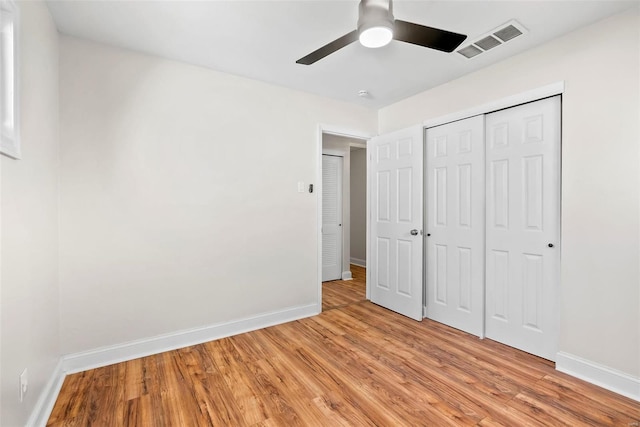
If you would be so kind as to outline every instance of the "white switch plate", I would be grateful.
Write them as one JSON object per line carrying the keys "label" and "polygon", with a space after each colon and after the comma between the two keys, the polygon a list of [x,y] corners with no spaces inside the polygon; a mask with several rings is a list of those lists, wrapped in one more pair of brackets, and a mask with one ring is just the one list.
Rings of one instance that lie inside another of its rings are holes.
{"label": "white switch plate", "polygon": [[303,181],[298,181],[297,188],[299,193],[304,193],[305,191],[305,186]]}
{"label": "white switch plate", "polygon": [[24,396],[26,394],[28,387],[28,373],[26,367],[21,374],[19,378],[20,384],[19,383],[20,391],[20,402],[23,402]]}

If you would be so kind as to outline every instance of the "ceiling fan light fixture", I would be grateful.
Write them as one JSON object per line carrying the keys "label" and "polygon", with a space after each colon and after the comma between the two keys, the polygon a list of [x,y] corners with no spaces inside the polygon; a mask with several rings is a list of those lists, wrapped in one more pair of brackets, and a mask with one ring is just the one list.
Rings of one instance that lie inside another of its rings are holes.
{"label": "ceiling fan light fixture", "polygon": [[359,41],[364,46],[370,48],[377,48],[387,45],[393,38],[393,33],[394,19],[392,9],[392,3],[388,0],[361,0],[359,7],[359,16],[357,28]]}
{"label": "ceiling fan light fixture", "polygon": [[393,38],[393,32],[391,28],[384,26],[373,26],[375,27],[368,28],[360,32],[359,36],[359,40],[362,45],[368,48],[377,48],[382,47],[390,43]]}

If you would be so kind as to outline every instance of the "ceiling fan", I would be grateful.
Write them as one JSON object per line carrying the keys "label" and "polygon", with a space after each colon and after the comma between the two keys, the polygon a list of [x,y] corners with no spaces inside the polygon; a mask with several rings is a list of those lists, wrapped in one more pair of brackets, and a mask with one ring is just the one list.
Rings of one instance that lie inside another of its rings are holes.
{"label": "ceiling fan", "polygon": [[466,39],[465,35],[400,20],[394,19],[393,12],[392,0],[361,0],[359,6],[359,17],[357,25],[357,29],[333,41],[296,61],[297,64],[310,65],[344,47],[358,40],[366,47],[374,48],[386,45],[393,39],[426,47],[446,52],[452,52]]}

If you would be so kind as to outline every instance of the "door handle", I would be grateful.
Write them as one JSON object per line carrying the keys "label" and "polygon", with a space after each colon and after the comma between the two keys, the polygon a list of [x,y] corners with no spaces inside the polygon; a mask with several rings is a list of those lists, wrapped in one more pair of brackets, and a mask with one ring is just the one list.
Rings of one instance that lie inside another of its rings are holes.
{"label": "door handle", "polygon": [[415,236],[419,234],[419,231],[416,229],[412,229],[410,232],[411,235]]}

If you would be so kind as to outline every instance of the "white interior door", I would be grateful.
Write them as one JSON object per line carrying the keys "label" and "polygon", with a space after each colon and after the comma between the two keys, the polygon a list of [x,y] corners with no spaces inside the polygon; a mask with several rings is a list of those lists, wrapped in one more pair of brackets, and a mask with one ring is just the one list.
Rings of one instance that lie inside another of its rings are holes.
{"label": "white interior door", "polygon": [[427,162],[426,174],[427,222],[426,231],[427,270],[426,317],[481,337],[484,331],[484,253],[485,249],[484,230],[485,173],[484,150],[484,116],[477,116],[428,129],[427,134],[426,156]]}
{"label": "white interior door", "polygon": [[417,320],[422,320],[423,287],[422,282],[422,203],[423,129],[421,125],[374,138],[368,142],[367,151],[371,167],[369,168],[370,208],[370,249],[367,263],[371,285],[371,300],[375,303]]}
{"label": "white interior door", "polygon": [[328,155],[323,155],[322,174],[322,281],[339,280],[342,276],[342,187],[343,157]]}
{"label": "white interior door", "polygon": [[558,320],[558,297],[560,250],[559,245],[560,199],[560,98],[559,96],[492,113],[486,116],[487,204],[486,247],[486,337],[554,361],[557,350]]}

